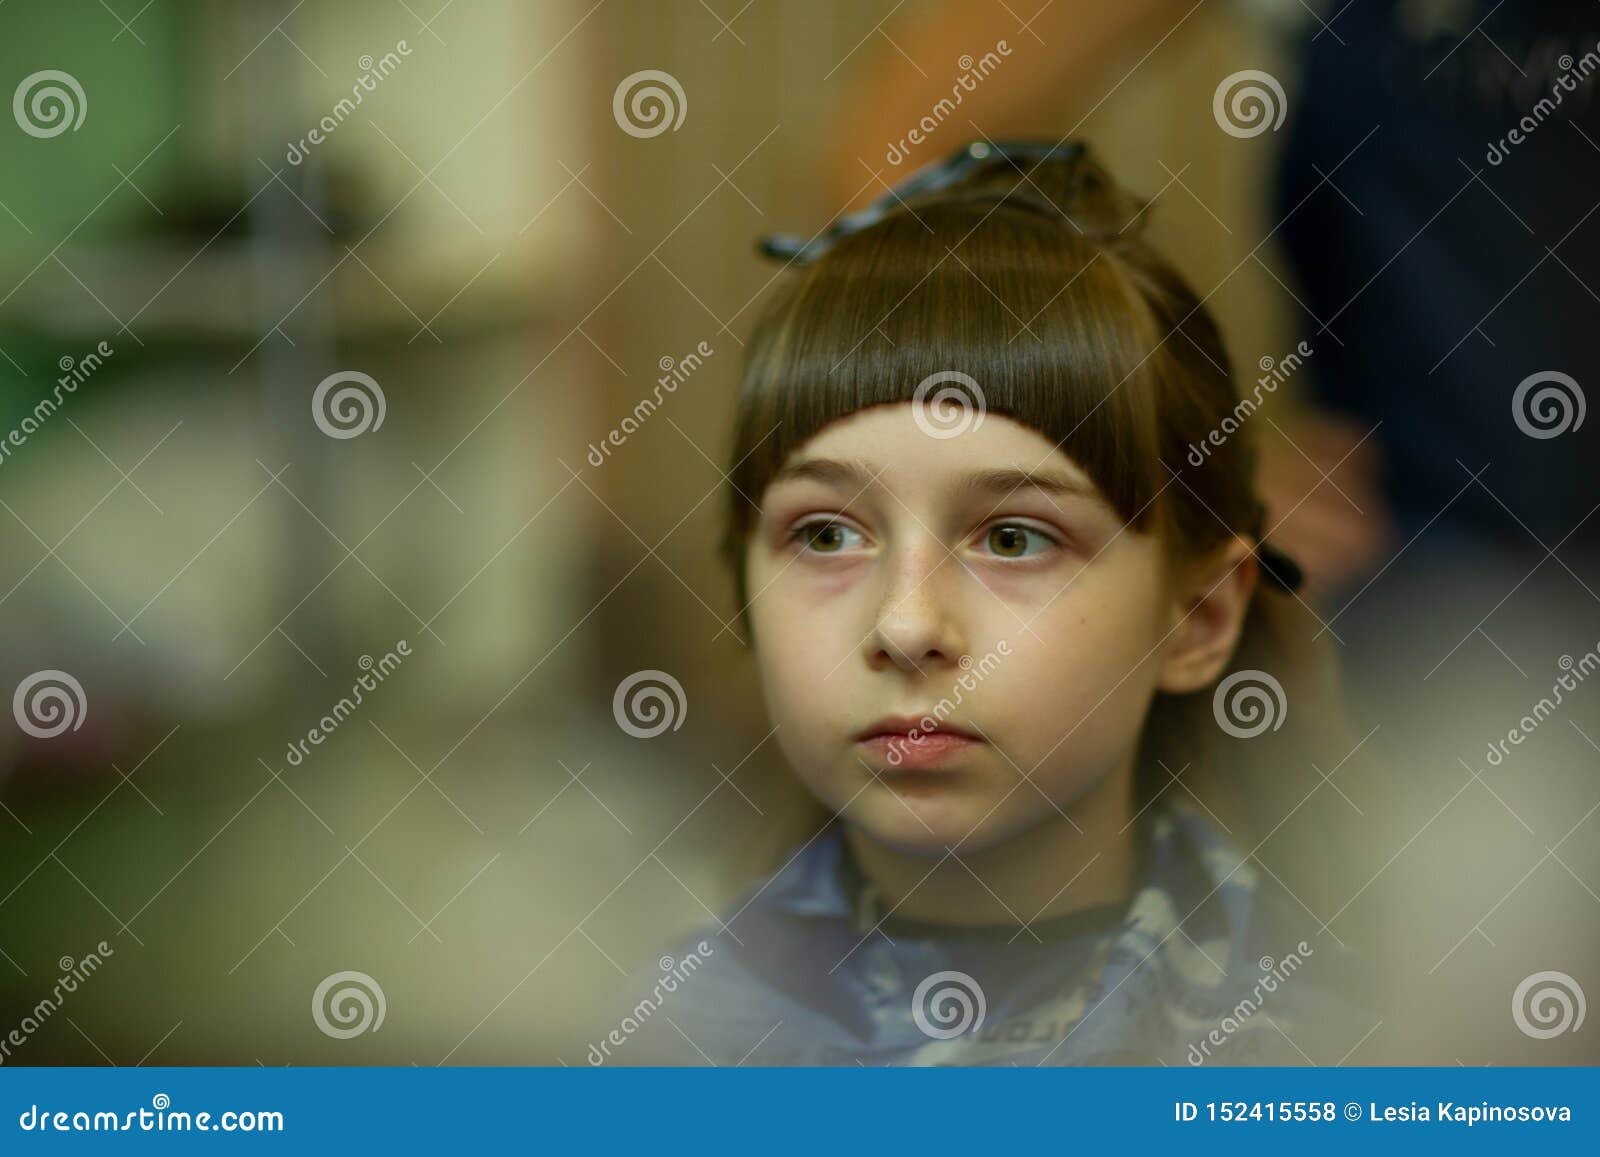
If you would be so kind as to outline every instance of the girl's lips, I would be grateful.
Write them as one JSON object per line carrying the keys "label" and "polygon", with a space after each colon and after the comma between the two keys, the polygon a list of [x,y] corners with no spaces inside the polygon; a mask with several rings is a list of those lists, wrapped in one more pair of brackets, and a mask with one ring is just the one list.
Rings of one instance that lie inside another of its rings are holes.
{"label": "girl's lips", "polygon": [[893,769],[900,770],[920,770],[936,768],[969,750],[980,746],[982,741],[951,732],[937,732],[920,734],[914,739],[908,734],[878,734],[858,741],[858,745]]}

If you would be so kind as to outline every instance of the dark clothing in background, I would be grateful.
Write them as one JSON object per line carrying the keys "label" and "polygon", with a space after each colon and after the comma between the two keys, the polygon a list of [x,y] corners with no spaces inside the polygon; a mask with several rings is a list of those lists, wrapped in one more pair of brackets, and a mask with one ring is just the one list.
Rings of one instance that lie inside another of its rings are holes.
{"label": "dark clothing in background", "polygon": [[[1312,23],[1303,47],[1303,88],[1291,96],[1277,218],[1295,210],[1279,233],[1304,291],[1307,336],[1317,352],[1308,365],[1314,395],[1324,406],[1382,426],[1375,436],[1387,460],[1387,492],[1406,540],[1448,506],[1439,528],[1531,547],[1530,530],[1551,546],[1581,521],[1600,497],[1600,419],[1544,440],[1527,435],[1512,417],[1517,384],[1541,370],[1566,373],[1594,400],[1600,381],[1600,57],[1600,11],[1593,3],[1355,2],[1342,9],[1328,33]],[[1600,544],[1600,522],[1590,521],[1572,540]],[[1505,139],[1513,128],[1524,134],[1520,144]],[[1481,487],[1468,483],[1487,464]]]}

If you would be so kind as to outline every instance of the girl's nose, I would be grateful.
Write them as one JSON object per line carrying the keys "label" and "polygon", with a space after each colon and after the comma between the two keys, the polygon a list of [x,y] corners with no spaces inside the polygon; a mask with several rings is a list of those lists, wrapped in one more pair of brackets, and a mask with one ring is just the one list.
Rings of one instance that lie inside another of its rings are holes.
{"label": "girl's nose", "polygon": [[952,599],[957,593],[952,579],[961,568],[939,543],[930,543],[926,549],[888,562],[889,572],[873,630],[865,643],[868,666],[875,671],[893,667],[922,674],[956,665],[965,649],[957,622],[958,618]]}

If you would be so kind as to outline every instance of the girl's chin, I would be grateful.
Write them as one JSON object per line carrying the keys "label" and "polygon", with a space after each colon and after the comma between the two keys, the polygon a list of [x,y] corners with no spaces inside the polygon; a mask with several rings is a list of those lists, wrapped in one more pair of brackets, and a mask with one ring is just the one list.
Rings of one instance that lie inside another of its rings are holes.
{"label": "girl's chin", "polygon": [[902,855],[941,857],[952,849],[963,852],[971,849],[993,801],[980,802],[971,798],[957,799],[931,793],[917,794],[896,792],[899,798],[881,798],[847,818],[863,837],[886,849]]}

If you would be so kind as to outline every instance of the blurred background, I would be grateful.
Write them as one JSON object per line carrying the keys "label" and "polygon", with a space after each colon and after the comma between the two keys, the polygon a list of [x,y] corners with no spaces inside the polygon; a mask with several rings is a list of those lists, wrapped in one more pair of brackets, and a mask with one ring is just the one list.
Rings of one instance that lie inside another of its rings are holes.
{"label": "blurred background", "polygon": [[[0,733],[0,1034],[104,940],[104,963],[5,1063],[579,1064],[625,974],[716,913],[783,854],[805,821],[762,712],[731,589],[715,555],[740,347],[780,268],[755,255],[759,234],[814,231],[914,168],[979,136],[1086,136],[1123,182],[1153,200],[1149,228],[1218,314],[1244,384],[1307,340],[1318,350],[1258,417],[1279,538],[1312,570],[1313,597],[1340,650],[1375,773],[1325,779],[1258,854],[1303,899],[1311,930],[1361,947],[1393,988],[1383,1017],[1318,1064],[1595,1062],[1595,1026],[1543,1040],[1518,1031],[1510,1010],[1519,981],[1546,970],[1600,992],[1600,680],[1583,686],[1500,764],[1485,755],[1600,638],[1592,430],[1579,413],[1599,331],[1594,110],[1578,74],[1595,5],[1387,4],[769,0],[240,0],[11,0],[0,8],[0,94],[16,94],[0,132],[0,693],[63,688],[64,729],[16,706]],[[382,1032],[335,1040],[307,1015],[319,982],[347,969],[377,978],[387,1001]],[[668,672],[684,689],[677,727],[644,739],[618,726],[612,696],[637,671]],[[1543,370],[1572,375],[1566,434],[1532,438],[1511,418],[1518,381]],[[1270,75],[1286,123],[1241,128],[1215,102],[1242,69]],[[1557,88],[1566,97],[1501,164],[1484,152]],[[1344,863],[1296,859],[1300,824],[1348,834]],[[665,94],[667,126],[624,99],[651,85]],[[973,70],[986,71],[955,111],[933,111]],[[1370,47],[1390,36],[1410,54],[1398,64]],[[608,442],[646,397],[660,406]],[[365,675],[360,705],[329,716]]]}

